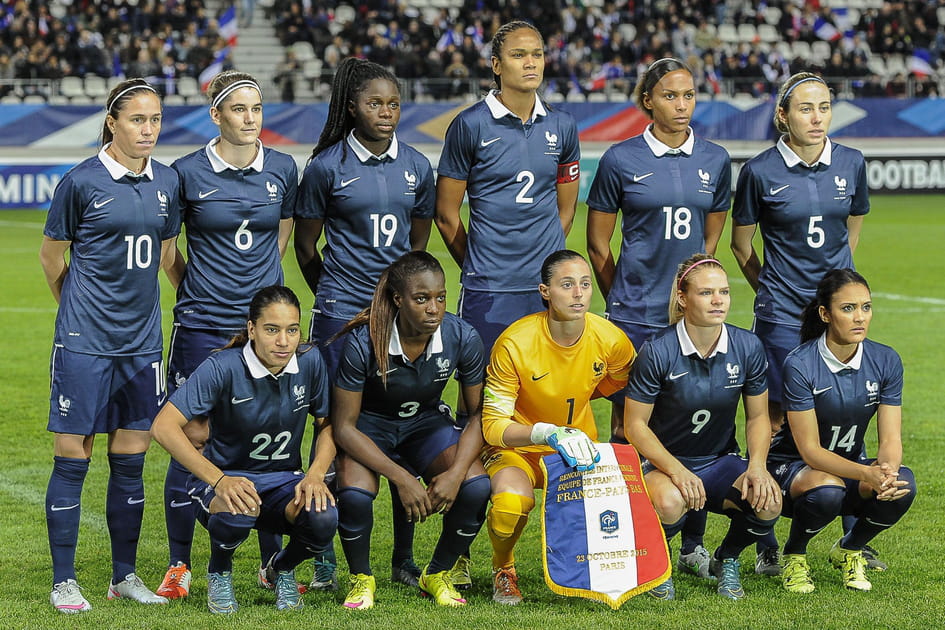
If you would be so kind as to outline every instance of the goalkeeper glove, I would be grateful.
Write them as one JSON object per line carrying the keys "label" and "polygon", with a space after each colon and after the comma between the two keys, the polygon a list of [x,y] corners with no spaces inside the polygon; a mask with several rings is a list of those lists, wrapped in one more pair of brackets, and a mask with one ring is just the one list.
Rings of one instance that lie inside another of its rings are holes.
{"label": "goalkeeper glove", "polygon": [[584,432],[575,428],[558,426],[548,423],[537,423],[533,428],[531,435],[532,442],[538,444],[544,443],[557,450],[567,465],[581,471],[592,470],[596,462],[600,461],[600,456],[594,444]]}

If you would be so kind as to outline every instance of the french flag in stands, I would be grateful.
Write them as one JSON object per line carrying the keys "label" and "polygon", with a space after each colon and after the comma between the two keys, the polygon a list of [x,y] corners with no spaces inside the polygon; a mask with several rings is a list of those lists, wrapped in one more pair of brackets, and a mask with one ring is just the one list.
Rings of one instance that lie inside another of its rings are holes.
{"label": "french flag in stands", "polygon": [[198,79],[201,87],[201,90],[205,92],[213,78],[218,74],[224,70],[224,63],[230,52],[230,47],[225,47],[217,52],[213,61],[200,74]]}
{"label": "french flag in stands", "polygon": [[238,25],[236,17],[236,7],[231,5],[218,19],[219,30],[220,34],[226,42],[228,46],[236,46],[238,37]]}
{"label": "french flag in stands", "polygon": [[829,21],[822,16],[818,16],[815,20],[813,25],[813,29],[818,38],[827,41],[835,41],[843,37],[838,29]]}
{"label": "french flag in stands", "polygon": [[910,73],[922,78],[927,77],[933,73],[933,69],[930,62],[931,55],[929,50],[917,47],[907,61],[907,67]]}

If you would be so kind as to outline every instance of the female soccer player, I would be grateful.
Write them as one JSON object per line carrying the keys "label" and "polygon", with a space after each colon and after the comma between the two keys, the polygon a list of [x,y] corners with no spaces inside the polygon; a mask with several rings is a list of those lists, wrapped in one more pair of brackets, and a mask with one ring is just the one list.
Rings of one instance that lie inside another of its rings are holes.
{"label": "female soccer player", "polygon": [[[637,347],[668,324],[665,287],[670,286],[678,263],[701,250],[714,256],[731,200],[731,159],[724,148],[695,136],[689,124],[696,106],[696,93],[691,70],[677,58],[662,58],[651,64],[639,79],[634,97],[638,107],[653,121],[642,134],[612,146],[602,157],[588,197],[587,250],[598,284],[605,297],[609,319],[622,329]],[[706,513],[702,511],[688,515],[683,531],[678,567],[707,578],[709,557],[702,543]],[[623,442],[623,392],[612,400],[611,441]],[[623,212],[620,256],[615,264],[610,244],[619,212]]]}
{"label": "female soccer player", "polygon": [[[377,495],[379,474],[384,476],[397,488],[409,521],[423,520],[435,512],[444,513],[441,533],[434,554],[419,578],[419,588],[442,606],[460,606],[466,603],[453,586],[449,573],[480,529],[489,495],[489,481],[477,457],[482,446],[481,403],[484,358],[481,338],[469,324],[445,311],[446,294],[444,272],[436,259],[423,251],[406,253],[381,274],[370,306],[340,331],[349,333],[335,380],[331,417],[337,443],[345,455],[339,459],[339,534],[351,574],[351,586],[343,605],[350,610],[364,610],[374,606],[375,581],[369,563],[373,500]],[[455,372],[471,418],[464,429],[459,430],[439,402],[444,386]],[[417,479],[414,470],[424,478],[426,489]]]}
{"label": "female soccer player", "polygon": [[[238,609],[231,575],[233,553],[254,528],[274,534],[291,534],[288,545],[270,557],[266,566],[267,579],[275,585],[277,609],[300,609],[303,605],[294,576],[294,567],[330,543],[338,525],[334,499],[323,480],[335,454],[330,428],[324,425],[328,407],[328,380],[322,357],[311,345],[300,347],[300,311],[298,299],[288,288],[277,285],[261,289],[251,299],[246,327],[226,348],[207,358],[177,390],[155,419],[151,435],[192,474],[188,485],[200,506],[199,518],[209,533],[211,547],[208,571],[208,606],[211,613],[230,614]],[[321,428],[316,439],[315,457],[307,473],[303,474],[300,449],[308,414],[314,416]],[[207,417],[210,431],[203,453],[194,447],[183,428],[195,417]]]}
{"label": "female soccer player", "polygon": [[[829,271],[816,288],[816,297],[803,311],[801,333],[802,345],[789,354],[784,365],[784,405],[788,420],[773,440],[767,463],[785,496],[784,514],[792,518],[790,533],[784,547],[782,583],[789,592],[808,593],[815,590],[805,552],[809,541],[841,513],[858,516],[853,527],[830,549],[829,561],[841,571],[843,585],[852,590],[870,591],[862,548],[876,536],[899,521],[912,504],[917,489],[913,472],[902,464],[901,405],[903,374],[901,359],[892,348],[866,339],[873,310],[867,280],[850,268]],[[861,461],[865,431],[875,415],[878,439],[877,458]]]}
{"label": "female soccer player", "polygon": [[151,592],[135,574],[135,561],[145,499],[142,475],[151,422],[165,398],[158,272],[173,256],[173,245],[180,228],[179,181],[176,172],[150,158],[161,129],[162,105],[157,92],[143,79],[130,79],[117,84],[108,97],[100,152],[67,172],[56,189],[45,226],[40,258],[48,285],[59,306],[54,338],[48,430],[54,433],[54,464],[46,495],[46,516],[53,566],[52,606],[63,613],[77,613],[91,609],[75,579],[75,552],[79,529],[81,494],[97,433],[108,433],[109,477],[105,509],[112,549],[112,576],[107,598],[127,598],[144,603],[167,603],[166,599]]}
{"label": "female soccer player", "polygon": [[[458,313],[478,330],[488,351],[504,328],[521,317],[544,309],[536,289],[542,259],[564,246],[565,236],[572,224],[577,201],[580,157],[576,124],[570,114],[548,108],[537,95],[544,69],[543,39],[535,27],[526,22],[516,21],[501,25],[492,38],[492,66],[496,87],[486,98],[457,115],[448,128],[437,174],[436,224],[448,249],[462,271],[462,291]],[[468,234],[459,214],[464,195],[468,195],[470,209]]]}
{"label": "female soccer player", "polygon": [[[292,228],[298,177],[294,158],[263,146],[259,139],[263,121],[262,97],[258,82],[249,74],[228,70],[213,78],[206,94],[211,102],[210,117],[221,133],[204,147],[177,160],[172,166],[180,175],[183,204],[183,218],[187,239],[187,258],[178,249],[168,276],[178,291],[174,327],[168,358],[169,392],[173,393],[208,356],[244,328],[250,299],[260,288],[283,283],[281,262]],[[157,593],[173,600],[189,593],[191,550],[196,512],[187,488],[188,471],[172,458],[165,481],[165,515],[169,546],[169,568]],[[198,446],[206,440],[206,418],[197,418],[185,431]],[[260,539],[265,561],[277,550],[276,541],[264,536]]]}
{"label": "female soccer player", "polygon": [[514,549],[534,505],[534,490],[544,485],[539,459],[557,449],[568,464],[583,469],[593,468],[597,454],[592,442],[598,437],[589,400],[595,397],[610,395],[624,387],[635,354],[631,342],[616,326],[588,311],[592,293],[591,270],[581,254],[564,249],[547,256],[541,267],[540,295],[547,305],[546,310],[523,318],[509,326],[496,341],[488,368],[483,415],[483,433],[488,446],[482,456],[492,482],[492,501],[487,520],[493,551],[493,601],[514,606],[522,601],[514,559]]}
{"label": "female soccer player", "polygon": [[[869,208],[865,161],[861,152],[830,141],[827,135],[832,115],[830,89],[820,77],[806,72],[794,74],[779,89],[773,121],[782,136],[776,145],[748,161],[740,172],[733,204],[732,250],[745,278],[756,292],[754,331],[763,343],[768,357],[769,411],[773,434],[784,421],[781,405],[782,366],[788,353],[800,344],[800,313],[815,295],[817,280],[830,269],[851,267],[863,219]],[[769,539],[758,555],[757,572],[776,575],[778,571],[776,541]],[[760,224],[765,262],[761,264],[752,240]]]}
{"label": "female soccer player", "polygon": [[[431,164],[421,153],[397,139],[396,130],[401,114],[398,81],[390,72],[378,64],[350,57],[340,63],[333,82],[327,121],[302,178],[295,214],[297,222],[294,240],[296,256],[306,282],[316,297],[309,334],[325,357],[330,379],[334,378],[344,346],[344,339],[335,335],[345,324],[370,304],[378,278],[387,266],[408,251],[426,248],[434,210],[434,182]],[[421,572],[412,559],[413,526],[407,522],[393,486],[394,548],[392,558],[392,579],[414,586]],[[313,586],[333,584],[334,558],[321,559]],[[326,244],[320,256],[316,246],[324,228]]]}
{"label": "female soccer player", "polygon": [[[708,510],[730,517],[729,531],[711,558],[709,570],[718,580],[717,593],[732,600],[745,597],[739,578],[739,556],[742,550],[772,529],[780,513],[780,491],[764,464],[770,441],[764,351],[759,340],[749,332],[724,323],[730,307],[729,282],[721,263],[706,254],[696,254],[678,265],[669,312],[671,326],[656,334],[643,346],[632,370],[626,393],[625,426],[627,437],[644,458],[645,481],[668,540],[681,529],[687,510]],[[735,416],[740,398],[744,401],[749,460],[739,457],[735,434]],[[649,592],[658,599],[674,599],[675,589],[671,578]]]}

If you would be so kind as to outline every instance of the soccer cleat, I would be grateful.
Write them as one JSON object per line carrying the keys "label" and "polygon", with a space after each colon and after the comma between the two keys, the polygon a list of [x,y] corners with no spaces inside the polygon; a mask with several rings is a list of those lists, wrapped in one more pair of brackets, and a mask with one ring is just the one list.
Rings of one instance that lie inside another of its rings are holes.
{"label": "soccer cleat", "polygon": [[709,571],[709,552],[701,545],[697,545],[693,551],[686,554],[680,553],[677,563],[677,567],[679,571],[689,573],[701,578],[707,578],[711,577]]}
{"label": "soccer cleat", "polygon": [[739,572],[740,568],[740,561],[736,558],[725,558],[721,560],[712,557],[710,564],[710,572],[718,579],[717,593],[723,597],[733,600],[738,600],[745,597],[745,593],[741,585]]}
{"label": "soccer cleat", "polygon": [[[269,580],[265,566],[261,566],[257,573],[257,586],[269,590],[276,590],[276,585]],[[299,583],[297,585],[297,589],[300,594],[304,594],[309,589],[306,585]]]}
{"label": "soccer cleat", "polygon": [[179,560],[175,565],[169,567],[161,584],[156,591],[157,595],[172,599],[184,598],[188,596],[192,575],[186,564]]}
{"label": "soccer cleat", "polygon": [[493,601],[500,604],[515,606],[522,602],[523,598],[518,586],[518,580],[516,571],[514,567],[505,567],[493,570]]}
{"label": "soccer cleat", "polygon": [[359,574],[350,575],[350,588],[343,604],[345,608],[353,610],[365,610],[374,607],[374,598],[376,587],[375,579],[373,575]]}
{"label": "soccer cleat", "polygon": [[788,592],[802,594],[807,594],[814,591],[815,587],[811,577],[810,568],[804,554],[785,554],[782,558],[782,568],[781,577],[783,586]]}
{"label": "soccer cleat", "polygon": [[273,566],[273,562],[277,554],[274,554],[270,559],[265,568],[267,582],[273,584],[276,595],[276,606],[277,610],[294,610],[301,609],[304,604],[301,598],[298,584],[295,579],[294,571],[277,571]]}
{"label": "soccer cleat", "polygon": [[165,597],[157,595],[145,586],[141,579],[133,573],[129,573],[124,580],[116,584],[111,582],[106,598],[110,600],[120,598],[131,599],[140,603],[147,604],[167,604],[169,600]]}
{"label": "soccer cleat", "polygon": [[466,601],[458,592],[450,581],[450,570],[446,570],[431,574],[430,575],[425,568],[418,581],[419,588],[424,595],[433,598],[437,605],[454,607],[466,605]]}
{"label": "soccer cleat", "polygon": [[862,591],[871,591],[871,584],[866,577],[867,562],[861,550],[849,550],[841,548],[839,539],[831,549],[828,556],[831,563],[834,567],[840,569],[844,585],[847,589]]}
{"label": "soccer cleat", "polygon": [[314,561],[314,572],[312,580],[309,586],[309,590],[324,591],[338,591],[338,582],[336,572],[336,564],[324,558],[320,560],[316,558]]}
{"label": "soccer cleat", "polygon": [[417,566],[411,557],[402,561],[397,565],[392,566],[391,578],[392,582],[402,583],[408,586],[414,587],[418,586],[418,581],[422,571]]}
{"label": "soccer cleat", "polygon": [[865,545],[862,550],[864,559],[867,561],[867,568],[871,570],[880,571],[884,571],[888,569],[888,565],[886,563],[879,559],[879,552],[870,546],[869,545]]}
{"label": "soccer cleat", "polygon": [[238,609],[238,605],[234,594],[232,580],[232,573],[228,571],[221,573],[208,573],[207,577],[208,583],[208,591],[207,598],[209,612],[216,614],[228,614],[235,613]]}
{"label": "soccer cleat", "polygon": [[648,595],[656,599],[666,601],[675,600],[675,590],[672,578],[671,577],[647,592]]}
{"label": "soccer cleat", "polygon": [[449,573],[450,581],[455,588],[461,590],[466,590],[472,587],[472,583],[470,569],[470,560],[468,556],[460,555]]}
{"label": "soccer cleat", "polygon": [[755,573],[760,575],[773,576],[781,575],[780,553],[777,548],[772,547],[764,549],[756,555]]}
{"label": "soccer cleat", "polygon": [[86,611],[91,610],[91,606],[81,593],[81,588],[74,579],[68,579],[53,586],[50,596],[50,601],[54,608],[60,612],[68,614],[74,614]]}

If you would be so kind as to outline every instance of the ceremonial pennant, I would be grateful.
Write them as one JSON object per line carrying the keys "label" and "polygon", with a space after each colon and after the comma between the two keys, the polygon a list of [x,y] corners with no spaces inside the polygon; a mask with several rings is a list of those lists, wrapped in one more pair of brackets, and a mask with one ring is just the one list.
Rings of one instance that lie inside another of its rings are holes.
{"label": "ceremonial pennant", "polygon": [[669,552],[661,524],[649,498],[643,478],[639,457],[632,445],[596,444],[602,458],[593,471],[579,472],[565,464],[557,453],[542,457],[541,464],[545,478],[542,517],[543,564],[546,583],[553,592],[561,595],[582,597],[603,602],[615,610],[631,597],[650,590],[670,577],[671,571]]}

